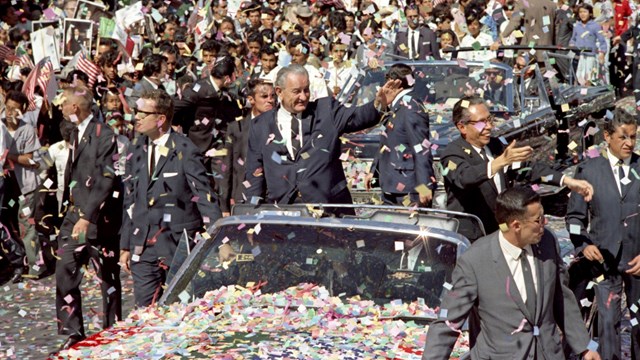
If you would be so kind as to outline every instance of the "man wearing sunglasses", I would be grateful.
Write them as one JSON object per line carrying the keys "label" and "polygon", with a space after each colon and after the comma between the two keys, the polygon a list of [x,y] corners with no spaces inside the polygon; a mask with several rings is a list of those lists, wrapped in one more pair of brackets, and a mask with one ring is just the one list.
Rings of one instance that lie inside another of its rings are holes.
{"label": "man wearing sunglasses", "polygon": [[134,129],[139,135],[130,146],[124,179],[125,189],[124,216],[120,242],[120,265],[133,276],[135,304],[140,308],[154,303],[162,294],[167,272],[172,265],[173,255],[184,230],[191,240],[196,233],[205,231],[204,227],[213,224],[221,215],[216,196],[210,187],[200,151],[189,139],[170,130],[174,108],[172,98],[162,90],[152,90],[143,93],[137,103]]}
{"label": "man wearing sunglasses", "polygon": [[[483,98],[476,96],[465,96],[454,105],[452,119],[461,136],[449,144],[442,153],[441,162],[444,169],[444,179],[447,196],[447,209],[469,213],[478,216],[482,222],[487,233],[491,233],[499,229],[494,216],[495,200],[498,194],[517,183],[544,183],[559,186],[566,186],[590,199],[594,191],[589,183],[583,180],[576,180],[553,169],[543,163],[530,161],[534,149],[529,146],[517,146],[515,141],[505,144],[491,135],[495,121]],[[460,220],[460,232],[472,241],[483,235],[479,228],[471,221]]]}

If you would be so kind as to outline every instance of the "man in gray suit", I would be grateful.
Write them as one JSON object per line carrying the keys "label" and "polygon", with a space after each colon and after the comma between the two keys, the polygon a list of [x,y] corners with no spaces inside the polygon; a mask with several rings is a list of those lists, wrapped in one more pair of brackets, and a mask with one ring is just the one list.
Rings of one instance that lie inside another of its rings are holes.
{"label": "man in gray suit", "polygon": [[[577,251],[582,253],[587,264],[586,271],[580,272],[581,280],[572,278],[572,282],[587,283],[601,274],[605,277],[594,286],[598,311],[598,337],[601,344],[601,352],[604,359],[621,359],[621,338],[619,329],[622,315],[621,304],[624,289],[632,320],[640,321],[640,313],[633,310],[640,299],[640,243],[637,238],[640,231],[640,219],[638,215],[638,207],[640,203],[640,182],[637,177],[640,172],[640,157],[633,152],[636,142],[637,127],[635,118],[622,110],[616,110],[612,119],[606,122],[604,128],[604,135],[608,145],[605,155],[590,159],[579,166],[576,171],[576,179],[585,179],[594,186],[594,197],[588,202],[578,194],[573,194],[569,201],[566,220],[571,239]],[[640,359],[640,328],[636,325],[631,328],[631,351],[632,359]]]}
{"label": "man in gray suit", "polygon": [[481,328],[475,344],[471,349],[471,359],[564,359],[560,331],[573,351],[587,359],[600,359],[595,342],[591,342],[582,320],[575,298],[567,285],[567,277],[555,235],[544,228],[546,222],[539,195],[529,187],[514,187],[503,192],[497,197],[496,216],[500,230],[479,239],[459,258],[452,276],[452,288],[444,295],[439,317],[429,328],[423,359],[447,359],[460,333],[460,328],[473,308],[478,313]]}
{"label": "man in gray suit", "polygon": [[162,289],[179,240],[185,230],[191,239],[197,232],[203,232],[206,226],[213,224],[221,215],[217,199],[210,186],[200,150],[186,137],[170,130],[173,113],[173,100],[164,90],[157,89],[142,93],[135,111],[135,131],[140,135],[129,145],[125,175],[123,179],[125,186],[124,216],[120,242],[120,263],[126,272],[131,272],[134,280],[134,294],[136,306],[143,307],[154,303],[162,294]]}

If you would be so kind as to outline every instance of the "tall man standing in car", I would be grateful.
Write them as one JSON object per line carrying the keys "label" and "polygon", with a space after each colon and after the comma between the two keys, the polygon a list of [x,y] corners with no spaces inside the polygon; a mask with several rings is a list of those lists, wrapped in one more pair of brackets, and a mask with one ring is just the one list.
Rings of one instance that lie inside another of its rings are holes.
{"label": "tall man standing in car", "polygon": [[162,90],[152,90],[142,93],[137,105],[134,130],[140,135],[130,145],[124,180],[125,188],[124,217],[120,245],[120,265],[133,276],[135,304],[140,308],[154,303],[162,294],[168,269],[172,264],[173,256],[184,231],[192,239],[198,231],[204,231],[206,226],[213,224],[221,215],[216,196],[211,189],[200,151],[189,139],[170,130],[174,110],[172,98]]}
{"label": "tall man standing in car", "polygon": [[407,5],[404,10],[408,25],[408,30],[399,32],[397,36],[394,48],[395,55],[403,56],[411,60],[423,60],[429,58],[433,58],[437,60],[441,59],[438,42],[436,35],[429,27],[420,27],[420,21],[421,15],[419,14],[418,7],[414,5]]}
{"label": "tall man standing in car", "polygon": [[262,202],[282,204],[301,203],[352,203],[351,197],[339,157],[341,153],[340,138],[343,134],[368,128],[378,123],[382,112],[386,110],[400,87],[400,80],[389,80],[378,92],[374,101],[358,107],[349,108],[341,105],[330,96],[310,102],[309,77],[305,68],[299,65],[291,65],[279,71],[276,80],[275,89],[280,105],[253,120],[252,127],[249,135],[246,178],[250,185],[247,191],[248,200],[255,204]]}
{"label": "tall man standing in car", "polygon": [[413,76],[411,67],[404,64],[394,64],[386,75],[386,80],[399,80],[402,84],[391,104],[390,109],[383,117],[384,132],[380,139],[380,149],[377,153],[372,170],[378,175],[384,203],[392,205],[407,205],[411,203],[426,206],[430,205],[435,185],[435,179],[432,165],[433,161],[429,140],[429,119],[421,101],[413,91]]}
{"label": "tall man standing in car", "polygon": [[[529,146],[516,146],[515,140],[507,145],[491,135],[495,120],[483,98],[476,96],[465,96],[454,105],[452,119],[461,136],[447,145],[441,156],[441,162],[445,172],[444,181],[447,194],[447,209],[469,213],[477,216],[482,222],[487,234],[498,230],[498,224],[493,215],[495,208],[497,195],[517,182],[538,183],[542,182],[558,186],[566,186],[590,199],[594,191],[589,183],[583,180],[577,180],[567,176],[543,163],[529,161],[534,150]],[[467,219],[460,219],[460,232],[470,240],[473,241],[483,235],[479,228]]]}
{"label": "tall man standing in car", "polygon": [[85,338],[82,315],[80,285],[83,275],[82,269],[91,259],[100,280],[103,299],[103,326],[107,328],[115,323],[116,319],[121,319],[121,288],[118,263],[118,241],[116,237],[105,236],[105,231],[119,214],[105,212],[104,202],[117,195],[113,193],[114,171],[113,156],[117,153],[115,137],[109,127],[93,118],[91,109],[92,103],[92,94],[88,88],[71,86],[63,91],[62,113],[66,121],[70,121],[77,126],[72,133],[72,146],[65,172],[65,188],[63,198],[68,207],[58,235],[59,259],[56,266],[56,307],[59,335],[70,335],[59,350],[67,349]]}
{"label": "tall man standing in car", "polygon": [[[577,193],[569,198],[566,220],[571,239],[575,247],[589,262],[591,269],[584,272],[584,282],[594,280],[588,276],[601,274],[605,278],[594,286],[598,312],[597,333],[603,359],[621,359],[621,346],[620,327],[622,313],[621,302],[624,290],[632,321],[640,321],[639,311],[633,311],[633,306],[637,306],[640,299],[640,242],[637,237],[640,232],[640,219],[638,213],[640,202],[640,182],[637,177],[640,172],[640,157],[633,152],[636,143],[637,125],[634,117],[622,110],[616,110],[612,118],[604,124],[604,136],[608,145],[604,156],[589,159],[577,167],[575,178],[589,181],[594,187],[594,195],[590,202]],[[631,356],[634,360],[640,358],[640,328],[632,323],[631,332]]]}

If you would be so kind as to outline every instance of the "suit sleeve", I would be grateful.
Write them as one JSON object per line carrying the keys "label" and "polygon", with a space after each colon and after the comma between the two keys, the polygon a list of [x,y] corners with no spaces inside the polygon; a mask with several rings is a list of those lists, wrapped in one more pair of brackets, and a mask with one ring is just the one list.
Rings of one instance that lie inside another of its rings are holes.
{"label": "suit sleeve", "polygon": [[524,15],[524,9],[521,1],[517,1],[515,7],[515,8],[509,21],[507,25],[501,35],[504,38],[509,36],[515,30],[521,26]]}
{"label": "suit sleeve", "polygon": [[250,186],[246,191],[246,196],[248,201],[253,204],[264,202],[266,195],[266,188],[263,161],[264,161],[261,150],[264,145],[261,141],[265,138],[260,133],[260,127],[256,121],[251,128],[248,139],[248,147],[246,163],[246,170],[245,179],[250,182]]}
{"label": "suit sleeve", "polygon": [[233,170],[234,162],[234,154],[233,150],[235,142],[239,141],[238,136],[236,136],[239,132],[237,121],[229,124],[224,145],[226,152],[222,159],[224,167],[220,181],[219,190],[221,211],[226,212],[230,212],[230,205],[234,176]]}
{"label": "suit sleeve", "polygon": [[330,99],[331,103],[330,104],[334,114],[333,119],[340,134],[349,133],[363,130],[375,126],[381,120],[381,114],[375,109],[373,101],[358,107],[350,108],[341,105],[334,99]]}
{"label": "suit sleeve", "polygon": [[193,123],[195,114],[197,99],[197,93],[193,90],[193,86],[189,86],[182,92],[181,96],[174,96],[174,125],[183,125],[183,128],[185,123]]}
{"label": "suit sleeve", "polygon": [[437,41],[437,37],[434,31],[429,30],[429,38],[430,43],[429,45],[431,49],[431,56],[436,60],[441,60],[441,58],[439,46],[439,42]]}
{"label": "suit sleeve", "polygon": [[425,347],[422,359],[424,360],[435,359],[439,360],[444,359],[448,359],[453,348],[460,334],[460,329],[467,318],[478,296],[478,292],[476,276],[472,267],[463,254],[458,261],[452,275],[452,289],[444,296],[438,320],[437,320],[429,326]]}
{"label": "suit sleeve", "polygon": [[[115,175],[113,159],[115,154],[117,154],[117,142],[114,136],[111,132],[104,128],[107,125],[100,123],[96,123],[94,130],[96,133],[92,134],[98,142],[95,162],[94,183],[86,203],[81,208],[83,218],[95,224],[98,220],[100,207],[107,197],[111,192]],[[86,184],[79,184],[76,186],[83,186]]]}
{"label": "suit sleeve", "polygon": [[[428,115],[424,112],[421,104],[413,99],[411,106],[407,114],[407,133],[409,140],[409,146],[413,149],[415,158],[416,184],[420,185],[423,184],[433,190],[436,182],[431,179],[434,177],[433,164],[433,160],[430,148],[424,148],[424,142],[429,139],[429,120]],[[415,150],[420,148],[420,152]]]}
{"label": "suit sleeve", "polygon": [[564,336],[574,353],[579,354],[586,350],[590,341],[590,337],[584,325],[577,301],[572,291],[569,287],[569,279],[567,271],[563,261],[560,255],[560,251],[557,239],[553,235],[555,246],[557,270],[556,289],[554,299],[554,317]]}
{"label": "suit sleeve", "polygon": [[[211,225],[221,217],[221,213],[217,197],[212,190],[206,174],[206,169],[204,165],[202,155],[195,151],[190,151],[183,155],[184,165],[184,170],[192,195],[196,196],[197,200],[196,204],[205,224]],[[208,217],[208,223],[205,221]]]}
{"label": "suit sleeve", "polygon": [[[584,199],[584,197],[576,192],[573,192],[569,198],[566,219],[566,225],[569,230],[571,240],[575,248],[576,252],[581,252],[588,245],[594,244],[593,243],[589,236],[587,229],[589,225],[589,204]],[[585,179],[584,169],[581,164],[576,170],[575,179]],[[579,232],[571,230],[577,226],[579,227]]]}
{"label": "suit sleeve", "polygon": [[132,163],[134,161],[134,157],[128,154],[132,154],[135,148],[135,144],[132,143],[129,147],[127,154],[129,160],[126,161],[124,178],[123,176],[124,193],[122,217],[122,225],[120,235],[120,250],[130,250],[130,236],[133,230],[132,218],[130,216],[128,211],[135,202],[134,195],[134,180],[132,175],[134,166]]}
{"label": "suit sleeve", "polygon": [[[455,149],[455,151],[448,151],[449,147],[460,146],[452,143],[445,151],[441,160],[441,164],[445,168],[447,172],[445,176],[449,183],[459,189],[474,188],[488,179],[487,164],[483,162],[474,165],[470,164],[466,155],[459,151],[460,149]],[[468,151],[476,151],[470,148],[469,146]]]}
{"label": "suit sleeve", "polygon": [[548,165],[542,162],[527,162],[522,168],[516,169],[509,168],[508,172],[511,178],[519,182],[538,183],[543,183],[551,185],[560,186],[563,175],[562,172],[555,170]]}

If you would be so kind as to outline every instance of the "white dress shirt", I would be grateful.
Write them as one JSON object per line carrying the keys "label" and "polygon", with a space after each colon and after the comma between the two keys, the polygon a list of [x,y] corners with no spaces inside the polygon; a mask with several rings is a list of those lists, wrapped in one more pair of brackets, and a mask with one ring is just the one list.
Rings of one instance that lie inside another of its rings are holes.
{"label": "white dress shirt", "polygon": [[[83,136],[85,131],[89,124],[89,123],[93,117],[93,116],[91,113],[88,117],[83,120],[77,125],[78,133],[78,141],[80,142]],[[70,140],[73,142],[73,139]]]}
{"label": "white dress shirt", "polygon": [[[291,138],[291,127],[293,116],[294,115],[290,113],[281,106],[277,112],[277,122],[278,128],[286,145],[288,151],[292,158],[296,157],[295,156],[292,145],[292,141],[295,140]],[[302,148],[302,125],[301,120],[298,115],[295,119],[298,121],[300,132],[299,140],[299,144],[298,148]]]}
{"label": "white dress shirt", "polygon": [[149,138],[148,149],[148,169],[151,169],[151,149],[150,147],[152,143],[156,146],[154,153],[154,169],[162,155],[160,149],[161,147],[165,147],[169,137],[171,130],[164,134],[157,139],[153,141]]}
{"label": "white dress shirt", "polygon": [[[488,61],[492,59],[496,58],[496,52],[488,50],[479,50],[477,51],[462,51],[458,53],[458,59],[461,59],[471,61]],[[485,33],[480,32],[476,38],[475,38],[468,34],[462,39],[459,45],[460,48],[467,47],[473,47],[474,43],[478,42],[482,46],[489,46],[493,44],[493,38],[489,35]]]}
{"label": "white dress shirt", "polygon": [[[526,288],[520,260],[522,249],[508,242],[501,231],[498,233],[499,239],[500,247],[512,275],[517,288],[521,295],[522,299],[525,304],[529,294],[526,293]],[[534,287],[538,292],[537,275],[537,270],[531,246],[527,245],[524,249],[528,251],[526,257],[531,269],[531,274],[533,279]]]}
{"label": "white dress shirt", "polygon": [[[607,149],[607,154],[613,174],[616,180],[616,184],[619,192],[622,196],[621,186],[620,181],[618,175],[618,168],[620,167],[618,164],[619,160],[616,156],[611,153],[609,149]],[[624,171],[624,178],[630,181],[629,175],[630,167],[630,162],[631,158],[629,157],[623,160],[622,170]]]}

